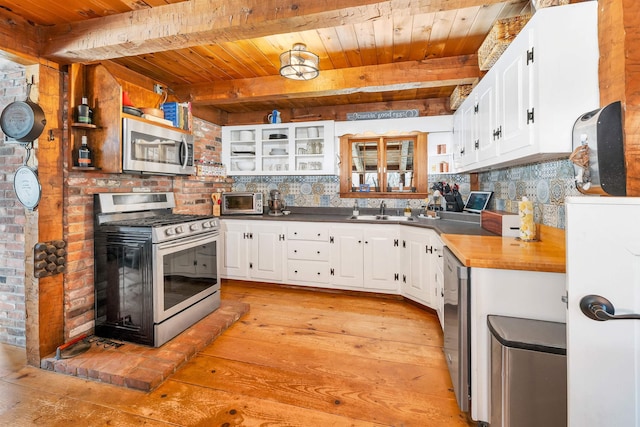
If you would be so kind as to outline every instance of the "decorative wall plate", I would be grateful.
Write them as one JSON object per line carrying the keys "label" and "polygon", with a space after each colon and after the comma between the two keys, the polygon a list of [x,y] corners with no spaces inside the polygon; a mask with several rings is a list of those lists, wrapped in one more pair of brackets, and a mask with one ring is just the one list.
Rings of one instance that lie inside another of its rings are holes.
{"label": "decorative wall plate", "polygon": [[30,210],[34,210],[38,206],[41,196],[41,186],[39,182],[36,170],[32,169],[24,164],[17,169],[14,178],[14,189],[19,200],[24,206]]}

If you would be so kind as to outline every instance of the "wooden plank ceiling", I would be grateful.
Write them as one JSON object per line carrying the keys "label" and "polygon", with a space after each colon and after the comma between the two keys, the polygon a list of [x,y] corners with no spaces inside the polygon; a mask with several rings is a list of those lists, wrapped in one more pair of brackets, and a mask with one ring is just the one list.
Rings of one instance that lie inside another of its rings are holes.
{"label": "wooden plank ceiling", "polygon": [[[35,27],[39,38],[38,55],[62,63],[110,60],[161,83],[182,100],[191,100],[197,108],[206,108],[227,115],[263,113],[275,108],[285,111],[311,111],[351,105],[384,104],[389,108],[436,100],[445,105],[455,85],[474,82],[480,75],[477,64],[477,50],[496,20],[531,12],[530,0],[328,0],[318,1],[296,0],[67,0],[53,4],[50,0],[4,0],[1,16],[17,17]],[[279,56],[295,43],[303,43],[320,57],[320,77],[310,81],[292,81],[279,76]]]}

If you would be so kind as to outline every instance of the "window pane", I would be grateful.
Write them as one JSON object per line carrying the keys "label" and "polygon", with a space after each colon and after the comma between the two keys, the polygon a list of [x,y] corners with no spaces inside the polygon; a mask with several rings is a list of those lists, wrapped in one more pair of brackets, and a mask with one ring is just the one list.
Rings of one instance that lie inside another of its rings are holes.
{"label": "window pane", "polygon": [[351,171],[352,185],[352,191],[376,191],[379,186],[378,177],[378,141],[359,141],[353,143],[351,147],[352,151],[351,155],[352,159]]}
{"label": "window pane", "polygon": [[386,163],[386,192],[410,191],[416,185],[413,181],[414,175],[414,139],[396,139],[385,141]]}

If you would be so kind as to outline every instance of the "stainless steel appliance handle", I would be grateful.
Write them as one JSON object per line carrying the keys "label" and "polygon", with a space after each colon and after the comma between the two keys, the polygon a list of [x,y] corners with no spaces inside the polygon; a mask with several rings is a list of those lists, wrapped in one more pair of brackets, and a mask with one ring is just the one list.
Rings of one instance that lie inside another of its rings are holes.
{"label": "stainless steel appliance handle", "polygon": [[593,320],[599,321],[616,320],[633,319],[640,320],[640,314],[635,314],[615,315],[615,309],[612,303],[607,299],[598,295],[587,295],[580,300],[580,307],[583,313],[586,316]]}
{"label": "stainless steel appliance handle", "polygon": [[202,243],[207,243],[210,241],[214,241],[219,238],[220,233],[216,231],[217,232],[209,232],[194,236],[187,236],[166,242],[158,243],[158,249],[162,250],[174,248],[184,246],[196,246]]}
{"label": "stainless steel appliance handle", "polygon": [[188,163],[189,155],[189,148],[187,143],[185,137],[182,137],[181,143],[181,147],[180,148],[183,155],[183,159],[182,168],[186,168]]}

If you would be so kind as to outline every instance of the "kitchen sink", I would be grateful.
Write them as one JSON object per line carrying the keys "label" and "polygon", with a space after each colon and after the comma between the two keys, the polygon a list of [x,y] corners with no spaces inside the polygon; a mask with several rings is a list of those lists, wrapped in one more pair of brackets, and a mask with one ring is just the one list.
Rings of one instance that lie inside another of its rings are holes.
{"label": "kitchen sink", "polygon": [[348,219],[368,221],[411,221],[415,218],[406,216],[394,215],[383,215],[377,214],[379,215],[351,215]]}

